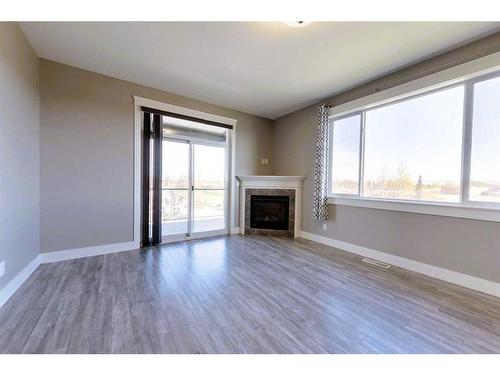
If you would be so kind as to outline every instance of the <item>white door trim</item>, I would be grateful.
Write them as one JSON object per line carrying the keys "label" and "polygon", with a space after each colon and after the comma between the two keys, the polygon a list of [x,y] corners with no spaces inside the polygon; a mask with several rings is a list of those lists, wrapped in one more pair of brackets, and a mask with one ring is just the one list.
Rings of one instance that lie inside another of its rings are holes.
{"label": "white door trim", "polygon": [[232,233],[234,224],[235,190],[236,183],[235,170],[235,142],[236,136],[237,120],[213,114],[174,105],[137,96],[133,96],[134,102],[134,209],[133,232],[134,234],[133,241],[137,249],[140,247],[141,230],[140,226],[141,208],[141,153],[142,149],[141,138],[143,125],[140,106],[144,106],[170,112],[221,123],[234,126],[231,132],[230,130],[229,161],[231,165],[229,169],[229,190],[227,194],[230,198],[228,204],[228,214],[229,218],[227,227],[228,233]]}

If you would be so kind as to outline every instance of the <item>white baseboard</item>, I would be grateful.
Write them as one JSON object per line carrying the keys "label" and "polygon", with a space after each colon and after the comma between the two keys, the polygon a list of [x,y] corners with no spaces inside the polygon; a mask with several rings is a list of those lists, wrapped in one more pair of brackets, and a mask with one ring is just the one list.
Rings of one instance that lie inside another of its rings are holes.
{"label": "white baseboard", "polygon": [[[500,283],[490,281],[412,260],[342,241],[318,235],[303,231],[300,231],[300,237],[356,254],[362,256],[367,257],[432,277],[485,293],[500,297]],[[133,250],[139,248],[139,245],[133,241],[127,242],[91,247],[42,253],[34,259],[12,280],[0,291],[0,307],[2,307],[15,292],[28,278],[36,269],[41,263],[49,263],[72,259],[119,252]],[[235,234],[239,233],[239,228],[235,227],[231,229],[231,233]]]}
{"label": "white baseboard", "polygon": [[0,291],[0,308],[5,304],[16,291],[28,278],[32,273],[36,270],[40,263],[39,256],[37,256],[3,288]]}
{"label": "white baseboard", "polygon": [[132,241],[126,242],[99,246],[57,251],[45,253],[41,253],[29,264],[12,280],[0,291],[0,307],[8,301],[9,299],[15,292],[28,278],[36,269],[40,264],[56,262],[73,259],[119,252],[133,250],[139,248],[139,243]]}
{"label": "white baseboard", "polygon": [[342,241],[302,231],[300,237],[313,241],[356,254],[364,257],[368,257],[374,259],[402,268],[426,275],[435,278],[485,293],[500,297],[500,283],[495,282],[464,274],[443,268],[412,260],[380,251],[371,249],[365,247]]}
{"label": "white baseboard", "polygon": [[140,247],[138,243],[133,241],[128,242],[118,243],[105,245],[58,251],[40,253],[40,263],[50,263],[73,259],[120,252],[137,249]]}

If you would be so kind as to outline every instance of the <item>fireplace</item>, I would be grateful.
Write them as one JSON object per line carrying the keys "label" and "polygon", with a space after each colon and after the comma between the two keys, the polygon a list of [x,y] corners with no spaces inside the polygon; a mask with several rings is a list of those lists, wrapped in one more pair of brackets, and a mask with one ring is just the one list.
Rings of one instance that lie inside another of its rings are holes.
{"label": "fireplace", "polygon": [[250,195],[250,228],[255,229],[263,229],[284,230],[288,231],[289,227],[289,213],[290,197],[286,195]]}
{"label": "fireplace", "polygon": [[295,232],[295,202],[296,198],[294,189],[277,189],[255,188],[245,189],[245,199],[244,208],[245,216],[244,223],[245,227],[244,234],[250,234],[267,235],[288,236],[293,237]]}
{"label": "fireplace", "polygon": [[300,236],[301,221],[301,201],[303,176],[237,176],[240,183],[239,196],[239,205],[240,211],[239,226],[239,233],[249,235],[265,235],[295,237]]}

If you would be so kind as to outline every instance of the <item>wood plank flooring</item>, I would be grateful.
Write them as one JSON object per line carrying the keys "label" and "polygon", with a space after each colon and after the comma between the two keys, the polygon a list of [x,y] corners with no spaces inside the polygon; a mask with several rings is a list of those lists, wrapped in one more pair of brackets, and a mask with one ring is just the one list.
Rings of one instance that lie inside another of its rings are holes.
{"label": "wood plank flooring", "polygon": [[500,299],[393,267],[386,271],[363,263],[360,257],[306,240],[239,235],[218,237],[196,241],[41,265],[0,311],[0,352],[7,353],[500,353]]}

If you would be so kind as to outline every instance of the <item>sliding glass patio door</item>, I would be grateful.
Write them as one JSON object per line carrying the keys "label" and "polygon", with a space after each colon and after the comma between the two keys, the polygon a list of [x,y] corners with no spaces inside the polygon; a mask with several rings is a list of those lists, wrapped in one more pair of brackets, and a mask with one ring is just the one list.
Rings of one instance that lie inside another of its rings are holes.
{"label": "sliding glass patio door", "polygon": [[193,206],[192,215],[192,224],[191,229],[193,233],[199,233],[226,230],[226,217],[225,213],[226,201],[226,148],[222,146],[195,143],[191,145],[192,149],[192,178],[193,182],[192,197]]}
{"label": "sliding glass patio door", "polygon": [[184,137],[183,139],[169,138],[164,138],[162,146],[162,235],[163,241],[200,237],[227,233],[227,148],[225,142],[213,142]]}
{"label": "sliding glass patio door", "polygon": [[189,228],[190,220],[191,181],[190,172],[190,146],[189,142],[164,139],[162,143],[162,204],[161,208],[162,214],[162,237],[169,236],[183,236],[190,232]]}

